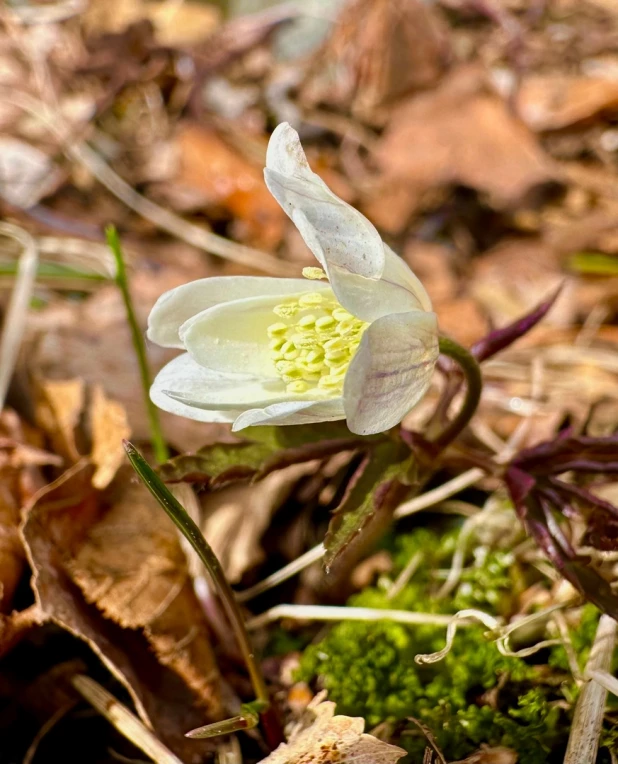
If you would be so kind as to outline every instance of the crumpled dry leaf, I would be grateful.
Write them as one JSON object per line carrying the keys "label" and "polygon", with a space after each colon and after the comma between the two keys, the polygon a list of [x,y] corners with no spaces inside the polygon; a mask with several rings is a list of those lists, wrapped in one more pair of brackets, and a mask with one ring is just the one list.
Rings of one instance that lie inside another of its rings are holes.
{"label": "crumpled dry leaf", "polygon": [[[5,408],[0,415],[0,613],[8,613],[12,610],[13,596],[25,568],[25,555],[18,531],[20,520],[20,510],[23,504],[30,499],[43,482],[38,467],[45,464],[58,464],[58,458],[42,450],[40,441],[24,427],[15,413]],[[3,641],[2,633],[10,624],[0,622],[0,645]]]}
{"label": "crumpled dry leaf", "polygon": [[[53,325],[45,310],[31,320],[35,341],[24,356],[30,369],[46,379],[59,381],[78,378],[92,385],[101,385],[109,396],[124,405],[135,441],[149,440],[150,431],[142,388],[137,382],[139,371],[121,296],[115,285],[100,289],[73,309],[69,318],[64,313],[57,324]],[[146,318],[157,297],[166,289],[209,274],[202,269],[189,271],[175,268],[164,268],[160,274],[136,271],[131,284],[132,295],[138,317],[145,327]],[[211,431],[221,436],[228,428],[223,425],[208,425],[161,412],[162,424],[169,443],[182,451],[196,450],[210,440]],[[171,359],[174,353],[150,344],[148,348],[153,372]],[[92,364],[92,356],[96,352],[97,364]]]}
{"label": "crumpled dry leaf", "polygon": [[14,611],[8,615],[0,614],[0,658],[12,650],[21,640],[30,631],[43,623],[47,620],[47,615],[43,612],[39,606],[35,604],[24,610],[20,611]]}
{"label": "crumpled dry leaf", "polygon": [[404,749],[384,742],[369,734],[364,733],[365,720],[361,718],[335,715],[335,703],[323,700],[323,696],[318,695],[308,707],[299,725],[292,733],[288,743],[282,744],[259,764],[325,764],[336,761],[353,761],[357,764],[394,764],[407,753]]}
{"label": "crumpled dry leaf", "polygon": [[618,105],[618,81],[604,78],[580,76],[576,77],[559,74],[527,76],[518,89],[516,103],[518,113],[526,124],[534,131],[544,131],[561,129],[592,118],[608,110],[615,110]]}
{"label": "crumpled dry leaf", "polygon": [[93,466],[84,459],[38,493],[24,511],[22,536],[34,574],[32,584],[38,606],[46,617],[85,641],[129,692],[143,721],[152,725],[158,736],[185,761],[200,763],[213,744],[185,740],[184,731],[218,717],[221,712],[216,667],[208,639],[208,631],[191,586],[172,525],[162,527],[167,519],[141,484],[128,481],[129,468],[119,474],[102,498],[92,487]]}
{"label": "crumpled dry leaf", "polygon": [[490,204],[498,208],[508,208],[522,203],[534,192],[558,180],[558,171],[530,131],[510,113],[507,105],[487,84],[482,69],[470,66],[459,68],[446,78],[437,89],[417,95],[400,106],[395,112],[374,152],[374,158],[382,172],[381,183],[367,209],[374,222],[394,232],[402,231],[421,198],[428,191],[457,184],[472,188],[487,196]]}
{"label": "crumpled dry leaf", "polygon": [[59,454],[71,463],[77,462],[81,457],[76,441],[76,430],[82,414],[85,400],[85,382],[81,379],[69,379],[65,380],[39,380],[36,391],[37,395],[36,416],[37,423],[49,436],[55,452]]}
{"label": "crumpled dry leaf", "polygon": [[[132,435],[127,418],[127,414],[122,404],[107,397],[101,385],[95,383],[89,391],[83,379],[56,380],[38,379],[36,391],[38,398],[36,409],[37,422],[51,440],[55,449],[67,461],[74,464],[82,458],[82,452],[90,451],[90,458],[96,469],[93,476],[93,486],[100,491],[109,485],[125,458],[122,441]],[[90,428],[85,432],[82,422],[85,414]]]}
{"label": "crumpled dry leaf", "polygon": [[131,432],[124,407],[118,402],[107,398],[102,388],[98,385],[94,387],[90,408],[90,422],[92,444],[91,453],[91,459],[96,466],[96,470],[93,476],[93,486],[101,491],[110,484],[125,459],[125,454],[122,441],[130,438]]}

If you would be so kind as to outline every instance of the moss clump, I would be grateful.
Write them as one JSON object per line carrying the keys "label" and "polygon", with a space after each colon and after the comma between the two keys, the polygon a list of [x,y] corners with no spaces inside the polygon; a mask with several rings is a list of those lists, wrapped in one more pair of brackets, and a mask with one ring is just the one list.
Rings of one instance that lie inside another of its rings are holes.
{"label": "moss clump", "polygon": [[[309,682],[318,678],[338,707],[338,713],[365,717],[370,727],[386,720],[400,722],[411,716],[429,727],[448,760],[464,758],[483,744],[508,746],[518,752],[520,764],[540,764],[549,761],[553,750],[558,759],[568,734],[568,719],[564,699],[576,695],[574,682],[546,681],[548,669],[523,660],[501,656],[494,642],[487,641],[482,626],[459,629],[452,651],[437,664],[418,666],[414,661],[415,654],[435,652],[444,646],[445,629],[431,626],[413,627],[386,621],[377,623],[341,622],[318,644],[308,647],[302,657],[299,677]],[[513,561],[509,555],[496,550],[475,557],[452,596],[440,600],[430,595],[436,569],[448,566],[455,542],[455,533],[439,536],[423,528],[396,541],[394,553],[395,575],[416,551],[422,551],[424,564],[396,598],[388,599],[385,585],[369,588],[350,599],[349,605],[449,613],[471,605],[494,613],[501,610],[505,599],[513,597]],[[421,760],[426,740],[412,725],[403,734],[400,742],[412,755],[412,761]],[[592,642],[594,614],[586,613],[586,624],[577,647],[581,651]],[[552,651],[551,658],[563,681],[563,658],[557,649]]]}

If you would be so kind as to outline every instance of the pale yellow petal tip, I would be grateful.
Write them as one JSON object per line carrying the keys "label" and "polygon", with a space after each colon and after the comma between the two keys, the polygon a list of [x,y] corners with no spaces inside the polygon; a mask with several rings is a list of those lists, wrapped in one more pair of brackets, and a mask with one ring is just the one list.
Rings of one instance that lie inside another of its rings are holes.
{"label": "pale yellow petal tip", "polygon": [[326,280],[327,276],[325,272],[322,268],[316,267],[306,267],[302,269],[302,273],[303,277],[309,280]]}

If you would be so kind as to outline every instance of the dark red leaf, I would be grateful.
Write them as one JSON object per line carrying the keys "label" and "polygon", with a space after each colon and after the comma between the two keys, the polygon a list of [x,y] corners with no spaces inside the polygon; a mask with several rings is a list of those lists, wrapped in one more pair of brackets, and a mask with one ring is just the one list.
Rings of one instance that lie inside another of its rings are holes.
{"label": "dark red leaf", "polygon": [[510,345],[529,331],[542,320],[554,304],[562,289],[562,284],[550,298],[542,303],[526,315],[505,327],[495,330],[491,332],[472,346],[471,352],[477,361],[481,362],[493,356]]}

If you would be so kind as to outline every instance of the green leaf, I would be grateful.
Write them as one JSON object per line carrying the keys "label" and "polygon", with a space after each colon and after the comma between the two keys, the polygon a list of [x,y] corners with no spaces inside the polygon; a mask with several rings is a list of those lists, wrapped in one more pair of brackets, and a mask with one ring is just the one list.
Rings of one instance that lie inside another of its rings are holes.
{"label": "green leaf", "polygon": [[186,482],[197,483],[214,488],[252,477],[273,453],[273,447],[263,443],[244,442],[237,444],[218,443],[201,449],[193,454],[183,454],[170,460],[159,468],[159,475],[167,482]]}
{"label": "green leaf", "polygon": [[167,482],[186,482],[197,483],[210,488],[218,488],[230,483],[248,479],[259,480],[274,471],[288,466],[326,457],[345,451],[369,447],[380,440],[352,435],[347,428],[339,423],[329,423],[325,426],[272,427],[268,426],[251,428],[248,436],[252,439],[236,444],[218,443],[201,449],[193,454],[184,454],[170,460],[160,468],[160,476]]}
{"label": "green leaf", "polygon": [[408,491],[408,476],[414,464],[414,456],[400,444],[392,442],[384,442],[365,454],[361,463],[341,504],[332,517],[324,543],[326,549],[324,561],[326,573],[330,572],[334,563],[340,562],[345,552],[345,558],[356,557],[382,532],[390,521],[392,513]]}

